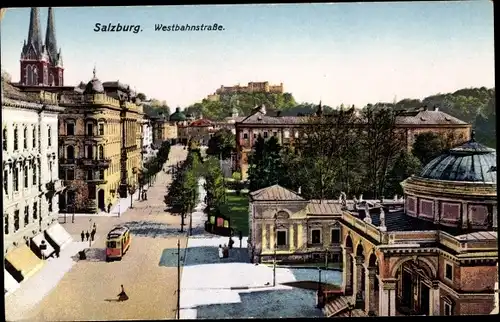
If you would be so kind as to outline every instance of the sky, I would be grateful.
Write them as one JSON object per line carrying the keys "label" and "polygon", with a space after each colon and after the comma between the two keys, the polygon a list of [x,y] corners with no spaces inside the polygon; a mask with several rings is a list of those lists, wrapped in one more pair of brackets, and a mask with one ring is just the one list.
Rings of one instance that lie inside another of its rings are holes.
{"label": "sky", "polygon": [[[292,93],[298,102],[322,103],[332,106],[343,104],[360,106],[377,102],[390,102],[406,98],[421,98],[438,93],[451,92],[464,87],[494,87],[494,36],[493,3],[489,1],[358,3],[264,5],[236,5],[54,8],[57,43],[62,50],[65,72],[65,85],[77,85],[80,81],[89,82],[95,65],[97,78],[103,81],[120,80],[148,97],[166,101],[169,106],[183,108],[200,101],[222,85],[228,86],[256,81],[268,81],[272,84],[283,83],[285,91]],[[27,39],[30,14],[30,8],[7,9],[1,24],[1,68],[11,74],[14,82],[20,81],[19,60],[23,42]],[[212,25],[216,23],[224,28],[219,31],[155,31],[155,25]],[[94,32],[96,23],[106,24],[141,25],[141,32]],[[47,8],[41,8],[41,23],[43,40],[47,21]]]}

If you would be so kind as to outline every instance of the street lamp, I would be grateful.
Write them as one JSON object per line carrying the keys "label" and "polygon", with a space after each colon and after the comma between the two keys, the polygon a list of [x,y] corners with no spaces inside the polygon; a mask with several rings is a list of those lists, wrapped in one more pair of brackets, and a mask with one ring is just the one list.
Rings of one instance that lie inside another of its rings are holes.
{"label": "street lamp", "polygon": [[319,273],[318,280],[317,298],[317,306],[318,308],[322,308],[324,303],[323,298],[322,290],[321,275],[322,270],[318,266],[318,275]]}

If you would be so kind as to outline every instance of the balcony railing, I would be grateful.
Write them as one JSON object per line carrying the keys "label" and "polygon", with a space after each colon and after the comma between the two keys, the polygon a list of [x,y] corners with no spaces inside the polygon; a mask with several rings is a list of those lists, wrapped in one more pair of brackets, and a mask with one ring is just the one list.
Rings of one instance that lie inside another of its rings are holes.
{"label": "balcony railing", "polygon": [[111,159],[103,159],[85,158],[81,158],[83,159],[79,159],[79,161],[80,165],[85,166],[94,167],[92,166],[103,167],[109,167],[110,163],[111,163]]}
{"label": "balcony railing", "polygon": [[59,164],[62,165],[71,165],[76,164],[76,159],[72,158],[74,159],[59,158]]}

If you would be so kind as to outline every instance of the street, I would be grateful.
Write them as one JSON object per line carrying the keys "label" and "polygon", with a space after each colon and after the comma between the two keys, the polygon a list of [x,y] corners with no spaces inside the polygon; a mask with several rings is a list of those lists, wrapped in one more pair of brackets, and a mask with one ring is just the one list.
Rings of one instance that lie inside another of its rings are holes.
{"label": "street", "polygon": [[[166,213],[163,198],[171,181],[171,175],[161,171],[157,176],[156,183],[149,188],[147,201],[133,201],[133,208],[129,209],[119,217],[91,217],[77,216],[73,224],[69,216],[64,228],[71,234],[77,245],[88,247],[88,242],[81,243],[81,230],[87,231],[94,222],[97,226],[96,238],[88,252],[86,260],[79,260],[75,251],[67,273],[41,301],[36,303],[37,292],[42,292],[37,287],[37,276],[33,277],[31,284],[35,284],[35,289],[21,290],[6,299],[6,320],[53,321],[89,320],[156,319],[166,319],[175,318],[177,299],[176,293],[177,285],[177,268],[160,266],[160,260],[164,254],[164,250],[176,248],[178,238],[181,243],[181,248],[185,247],[187,241],[185,233],[179,233],[180,225],[180,217]],[[117,224],[127,225],[131,230],[132,240],[130,248],[121,261],[106,263],[105,258],[105,240],[108,231]],[[177,145],[172,147],[167,165],[175,164],[186,157],[187,151]],[[122,283],[130,299],[125,302],[115,302],[119,291]],[[58,258],[53,261],[63,260]]]}

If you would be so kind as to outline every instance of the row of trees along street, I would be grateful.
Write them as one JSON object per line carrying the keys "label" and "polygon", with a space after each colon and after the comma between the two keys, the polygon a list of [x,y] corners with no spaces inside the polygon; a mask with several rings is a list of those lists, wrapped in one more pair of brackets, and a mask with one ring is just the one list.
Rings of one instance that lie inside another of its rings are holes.
{"label": "row of trees along street", "polygon": [[249,156],[249,190],[254,191],[272,185],[277,184],[295,191],[301,190],[302,196],[312,199],[336,199],[341,191],[346,192],[349,196],[363,194],[368,198],[379,198],[403,193],[399,183],[408,177],[419,172],[423,164],[450,147],[454,138],[450,135],[442,139],[433,133],[425,133],[418,135],[411,152],[407,151],[403,138],[403,133],[395,128],[396,116],[400,113],[392,108],[368,106],[356,114],[354,109],[340,109],[333,114],[320,117],[310,116],[309,125],[305,127],[302,142],[292,147],[282,147],[274,136],[265,141],[262,137],[258,137]]}
{"label": "row of trees along street", "polygon": [[184,224],[184,219],[187,214],[192,212],[196,204],[198,197],[198,179],[201,177],[203,161],[201,157],[199,147],[192,142],[189,147],[187,158],[175,166],[173,170],[173,180],[169,188],[167,195],[164,196],[164,201],[170,212],[180,214],[182,219],[181,230],[183,230]]}

